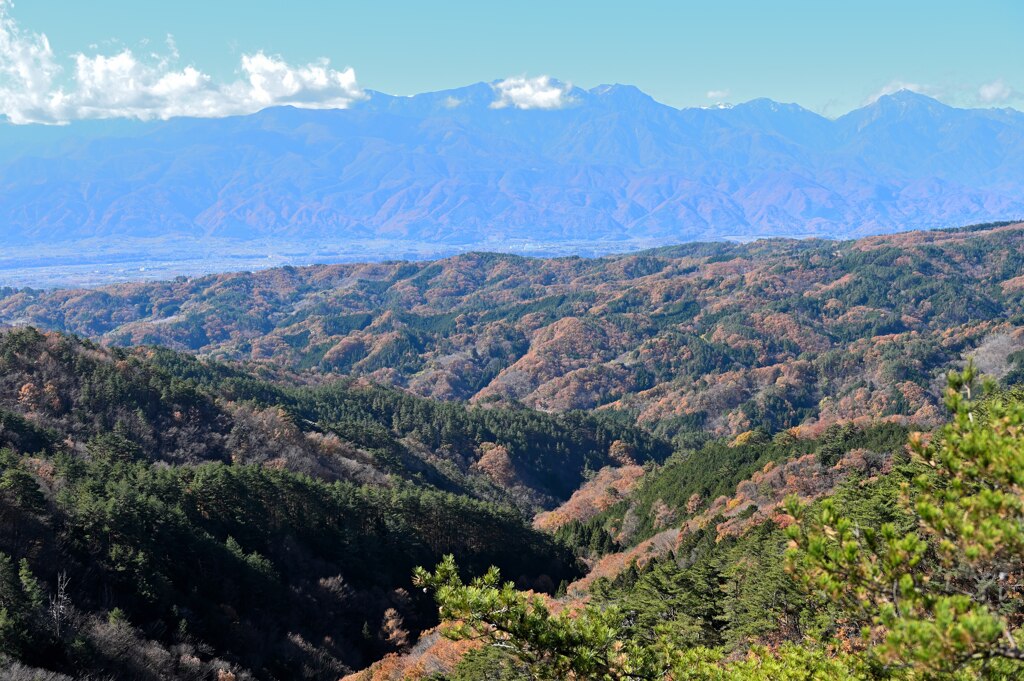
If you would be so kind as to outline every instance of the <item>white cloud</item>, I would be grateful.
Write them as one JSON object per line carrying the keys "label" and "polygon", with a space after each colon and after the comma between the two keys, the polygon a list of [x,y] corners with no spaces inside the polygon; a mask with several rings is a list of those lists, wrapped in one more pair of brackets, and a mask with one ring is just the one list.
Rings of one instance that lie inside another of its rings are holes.
{"label": "white cloud", "polygon": [[84,118],[115,118],[164,119],[177,116],[216,117],[252,113],[270,106],[289,105],[304,108],[343,108],[365,97],[351,68],[335,71],[326,60],[295,67],[281,59],[261,52],[242,56],[238,81],[220,84],[194,66],[175,67],[179,56],[171,36],[167,39],[168,55],[151,54],[141,58],[127,48],[113,54],[72,54],[73,69],[65,71],[45,35],[23,31],[11,16],[9,0],[0,0],[0,112],[13,123],[61,123]]}
{"label": "white cloud", "polygon": [[719,89],[715,90],[711,90],[706,93],[706,97],[711,100],[716,101],[723,101],[729,96],[730,92],[728,89]]}
{"label": "white cloud", "polygon": [[11,109],[21,112],[30,118],[42,115],[51,105],[54,83],[60,71],[48,41],[45,35],[23,34],[9,14],[7,1],[0,0],[0,109],[6,110]]}
{"label": "white cloud", "polygon": [[987,104],[994,104],[1003,103],[1015,95],[1014,90],[1007,85],[1001,78],[994,81],[983,85],[978,89],[978,97],[981,102]]}
{"label": "white cloud", "polygon": [[892,80],[872,95],[865,100],[864,104],[873,104],[883,96],[890,95],[900,91],[905,90],[932,97],[938,97],[941,93],[938,89],[927,85],[899,80]]}
{"label": "white cloud", "polygon": [[521,76],[508,78],[492,85],[498,98],[491,104],[491,108],[499,109],[511,106],[520,109],[556,109],[564,107],[572,102],[570,94],[572,85],[559,83],[548,76],[541,76],[534,78],[528,78]]}
{"label": "white cloud", "polygon": [[242,56],[242,69],[246,76],[246,83],[237,83],[231,87],[237,90],[235,94],[263,106],[286,104],[310,108],[344,108],[353,101],[364,97],[357,84],[354,70],[350,68],[340,71],[331,69],[326,59],[296,69],[280,59],[260,53]]}

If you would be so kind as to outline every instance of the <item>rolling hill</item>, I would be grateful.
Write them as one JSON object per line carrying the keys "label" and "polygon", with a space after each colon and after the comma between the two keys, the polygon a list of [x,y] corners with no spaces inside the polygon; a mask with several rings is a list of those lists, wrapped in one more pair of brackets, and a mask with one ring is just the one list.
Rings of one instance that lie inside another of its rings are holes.
{"label": "rolling hill", "polygon": [[151,283],[124,284],[92,290],[8,291],[0,300],[0,323],[36,326],[90,337],[112,345],[156,344],[215,357],[289,368],[313,382],[339,376],[355,376],[436,399],[525,405],[542,410],[604,409],[668,431],[699,429],[730,436],[759,427],[771,431],[797,426],[820,429],[835,421],[887,418],[933,425],[940,416],[942,372],[971,355],[996,379],[1020,370],[1024,225],[1012,224],[867,238],[857,241],[767,240],[744,244],[693,244],[615,257],[539,259],[476,253],[425,263],[396,262],[290,268]]}

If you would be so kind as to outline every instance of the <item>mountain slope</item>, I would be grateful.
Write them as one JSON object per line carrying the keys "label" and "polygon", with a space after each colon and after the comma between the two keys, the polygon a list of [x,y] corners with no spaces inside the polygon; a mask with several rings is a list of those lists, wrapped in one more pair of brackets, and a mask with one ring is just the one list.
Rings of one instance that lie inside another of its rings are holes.
{"label": "mountain slope", "polygon": [[0,444],[28,453],[55,448],[84,454],[92,440],[112,431],[138,448],[131,458],[160,463],[190,465],[206,462],[267,465],[334,481],[380,485],[418,484],[488,500],[517,504],[528,512],[566,499],[582,483],[585,471],[614,463],[624,452],[641,462],[668,456],[668,444],[639,430],[595,415],[575,414],[549,415],[525,409],[473,409],[457,403],[441,404],[396,391],[343,381],[302,388],[291,387],[293,376],[276,381],[261,380],[245,372],[160,349],[103,350],[89,343],[57,334],[41,334],[30,327],[0,335]]}
{"label": "mountain slope", "polygon": [[[853,236],[1024,215],[1024,116],[1011,110],[959,110],[909,92],[896,93],[834,121],[795,106],[757,100],[728,109],[672,109],[625,85],[571,90],[566,107],[556,110],[495,109],[492,86],[484,84],[404,98],[376,93],[350,110],[322,111],[270,109],[251,116],[222,119],[185,119],[127,126],[80,126],[80,132],[37,136],[46,141],[5,144],[0,163],[0,222],[6,226],[0,245],[59,244],[94,238],[151,239],[170,249],[169,237],[216,237],[239,243],[269,238],[312,254],[320,247],[365,243],[375,258],[390,251],[381,241],[509,248],[517,243],[590,245],[777,235]],[[219,243],[204,248],[223,254],[232,249]]]}
{"label": "mountain slope", "polygon": [[799,425],[819,429],[836,420],[886,418],[930,424],[939,418],[941,373],[971,353],[997,378],[1016,369],[1022,343],[1019,305],[1024,283],[1024,227],[1020,224],[907,234],[845,242],[770,240],[741,245],[695,244],[603,259],[538,259],[475,253],[430,263],[390,263],[292,268],[88,290],[10,292],[0,300],[0,323],[26,324],[79,334],[117,345],[160,344],[222,358],[291,367],[315,382],[325,376],[360,376],[434,398],[527,404],[548,411],[602,408],[672,431],[706,428],[727,436],[760,427],[773,431]]}
{"label": "mountain slope", "polygon": [[[436,624],[436,611],[411,582],[411,570],[455,551],[477,572],[497,563],[522,585],[545,591],[581,573],[570,551],[526,523],[529,512],[568,498],[589,471],[631,459],[643,463],[669,455],[668,443],[594,415],[544,415],[527,410],[469,409],[348,382],[295,388],[292,381],[269,381],[233,368],[160,349],[105,349],[73,337],[21,329],[0,333],[0,662],[5,674],[13,660],[82,677],[160,679],[238,678],[335,678],[409,644],[423,628]],[[44,609],[50,595],[59,598],[58,575],[69,578],[59,616]]]}

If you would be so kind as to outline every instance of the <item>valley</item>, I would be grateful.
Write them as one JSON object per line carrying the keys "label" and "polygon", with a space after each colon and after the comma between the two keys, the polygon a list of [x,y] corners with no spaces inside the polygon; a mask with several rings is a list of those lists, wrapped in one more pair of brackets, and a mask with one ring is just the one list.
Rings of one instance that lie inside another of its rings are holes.
{"label": "valley", "polygon": [[[477,679],[482,669],[504,669],[508,679],[530,678],[522,659],[475,637],[461,641],[441,619],[497,616],[474,598],[500,598],[483,583],[466,592],[443,562],[452,553],[466,579],[496,566],[515,588],[501,596],[516,609],[517,588],[543,594],[552,607],[607,621],[620,645],[644,646],[656,632],[679,654],[763,655],[762,644],[801,658],[795,664],[854,669],[857,660],[801,644],[809,638],[853,642],[842,614],[787,573],[792,503],[833,504],[867,526],[914,527],[899,491],[923,471],[906,443],[947,425],[945,374],[971,366],[1013,403],[1024,375],[1022,223],[999,223],[843,241],[773,239],[740,244],[697,243],[596,258],[538,258],[474,252],[437,260],[321,265],[76,289],[0,289],[0,487],[0,642],[27,676],[61,681],[79,672],[137,678]],[[575,653],[548,661],[569,671],[587,663]],[[751,678],[749,669],[703,660],[721,672]],[[515,645],[546,646],[513,627]],[[578,652],[604,645],[587,639]]]}
{"label": "valley", "polygon": [[1018,681],[1024,678],[1024,41],[1024,3],[1007,0],[811,2],[328,2],[0,0],[0,681]]}

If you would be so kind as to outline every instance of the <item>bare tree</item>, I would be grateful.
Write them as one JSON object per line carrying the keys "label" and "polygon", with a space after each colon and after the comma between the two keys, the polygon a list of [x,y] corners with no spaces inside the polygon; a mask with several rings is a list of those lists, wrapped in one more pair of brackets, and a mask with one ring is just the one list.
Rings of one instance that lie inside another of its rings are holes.
{"label": "bare tree", "polygon": [[59,638],[64,624],[70,616],[71,603],[68,593],[68,586],[70,579],[65,570],[58,573],[56,593],[50,599],[49,612],[56,634]]}

